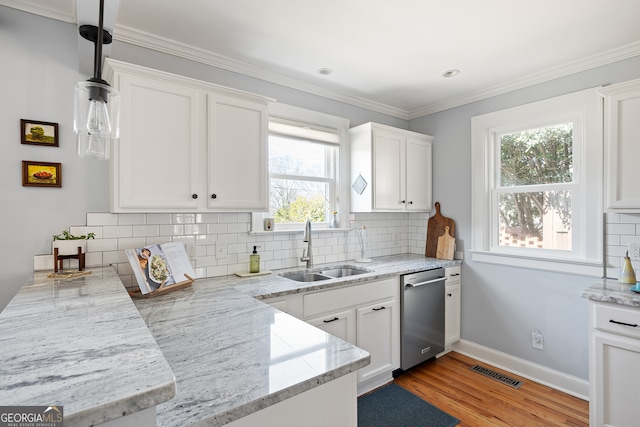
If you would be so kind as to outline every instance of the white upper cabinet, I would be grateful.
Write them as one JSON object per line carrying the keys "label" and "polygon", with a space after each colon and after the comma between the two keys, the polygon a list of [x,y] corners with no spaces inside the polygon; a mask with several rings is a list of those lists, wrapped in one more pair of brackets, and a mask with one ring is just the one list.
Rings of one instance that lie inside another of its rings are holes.
{"label": "white upper cabinet", "polygon": [[190,212],[213,211],[253,211],[266,210],[268,201],[267,142],[267,107],[270,100],[263,97],[160,71],[108,59],[105,63],[106,77],[121,94],[122,101],[120,139],[115,145],[111,156],[110,181],[111,212]]}
{"label": "white upper cabinet", "polygon": [[602,88],[598,91],[604,96],[605,125],[605,198],[606,208],[613,211],[628,212],[640,212],[640,186],[637,182],[638,159],[640,159],[640,79]]}
{"label": "white upper cabinet", "polygon": [[383,212],[430,211],[432,207],[432,143],[434,137],[374,123],[368,123],[350,129],[351,163],[350,173],[351,179],[351,211],[356,212],[365,212],[378,211]]}

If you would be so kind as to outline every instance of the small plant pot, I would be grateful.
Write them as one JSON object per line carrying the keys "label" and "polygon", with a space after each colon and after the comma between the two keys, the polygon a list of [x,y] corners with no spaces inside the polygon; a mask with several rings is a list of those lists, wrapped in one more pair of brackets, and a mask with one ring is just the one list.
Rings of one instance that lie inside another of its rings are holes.
{"label": "small plant pot", "polygon": [[86,240],[82,239],[77,240],[54,240],[52,246],[52,252],[53,254],[53,249],[58,248],[58,255],[74,255],[78,254],[78,247],[81,247],[81,252],[84,253],[86,252]]}

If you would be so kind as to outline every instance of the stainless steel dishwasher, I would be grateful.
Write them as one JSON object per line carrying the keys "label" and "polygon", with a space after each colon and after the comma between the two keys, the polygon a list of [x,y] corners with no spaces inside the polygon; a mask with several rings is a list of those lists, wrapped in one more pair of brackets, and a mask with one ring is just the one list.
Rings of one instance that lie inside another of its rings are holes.
{"label": "stainless steel dishwasher", "polygon": [[444,350],[445,304],[445,276],[444,267],[428,270],[401,276],[401,370],[406,370],[433,357]]}

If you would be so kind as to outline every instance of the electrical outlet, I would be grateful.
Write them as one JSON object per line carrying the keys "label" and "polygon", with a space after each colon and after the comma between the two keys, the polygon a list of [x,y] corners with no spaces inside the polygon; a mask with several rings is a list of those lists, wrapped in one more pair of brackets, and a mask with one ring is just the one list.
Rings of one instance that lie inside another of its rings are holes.
{"label": "electrical outlet", "polygon": [[216,246],[216,259],[220,259],[228,257],[227,256],[227,243],[223,239],[219,239],[215,246]]}
{"label": "electrical outlet", "polygon": [[196,259],[196,245],[192,243],[186,243],[185,246],[185,250],[187,254],[189,260],[193,260],[192,261]]}
{"label": "electrical outlet", "polygon": [[540,330],[536,330],[532,332],[532,347],[537,349],[542,350],[544,349],[543,336],[541,331]]}
{"label": "electrical outlet", "polygon": [[631,260],[640,260],[640,243],[628,243],[628,254]]}

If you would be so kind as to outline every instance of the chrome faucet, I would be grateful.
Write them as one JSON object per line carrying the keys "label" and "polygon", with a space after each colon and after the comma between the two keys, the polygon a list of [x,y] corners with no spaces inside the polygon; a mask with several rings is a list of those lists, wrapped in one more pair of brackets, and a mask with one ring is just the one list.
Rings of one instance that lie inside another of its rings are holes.
{"label": "chrome faucet", "polygon": [[307,249],[303,249],[303,254],[299,261],[306,261],[306,268],[309,269],[313,267],[312,241],[311,230],[311,222],[308,218],[305,224],[303,242],[308,242]]}

